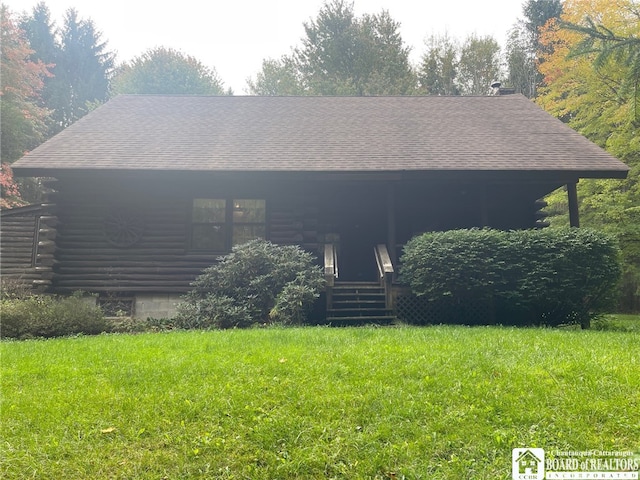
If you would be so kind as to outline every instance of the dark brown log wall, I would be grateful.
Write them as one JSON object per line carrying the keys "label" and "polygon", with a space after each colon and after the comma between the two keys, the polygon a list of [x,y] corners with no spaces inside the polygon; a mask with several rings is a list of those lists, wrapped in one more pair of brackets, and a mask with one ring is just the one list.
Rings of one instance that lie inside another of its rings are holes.
{"label": "dark brown log wall", "polygon": [[[395,183],[392,207],[388,203],[389,182],[384,180],[368,181],[348,179],[263,175],[158,174],[143,172],[59,178],[50,202],[55,205],[55,217],[49,216],[48,226],[57,222],[56,229],[48,228],[48,237],[40,240],[41,248],[52,248],[55,237],[55,253],[39,253],[40,265],[53,268],[52,290],[63,291],[180,293],[188,290],[191,282],[205,268],[216,262],[222,252],[203,252],[190,249],[190,220],[193,198],[210,198],[265,199],[267,206],[267,238],[275,243],[299,245],[320,255],[324,242],[335,242],[339,246],[343,271],[347,273],[350,265],[359,276],[362,264],[375,266],[372,245],[393,240],[399,255],[403,244],[413,236],[424,231],[487,226],[498,228],[532,228],[535,222],[535,200],[552,189],[548,184],[480,184],[476,183],[408,181]],[[395,235],[389,235],[389,225],[394,225]]]}
{"label": "dark brown log wall", "polygon": [[222,252],[210,252],[193,251],[189,247],[191,205],[193,198],[263,198],[267,200],[267,238],[275,243],[301,245],[314,253],[318,248],[317,220],[314,216],[314,207],[309,201],[309,196],[285,190],[273,185],[247,185],[242,182],[203,181],[193,177],[187,186],[165,180],[131,179],[111,179],[99,182],[85,178],[60,180],[56,186],[58,192],[52,196],[58,221],[53,287],[53,291],[66,292],[80,290],[98,292],[139,292],[178,293],[188,291],[190,284],[202,270],[216,262]]}
{"label": "dark brown log wall", "polygon": [[55,260],[53,288],[57,291],[84,290],[102,292],[179,292],[187,290],[190,282],[206,267],[215,261],[215,255],[191,254],[187,249],[188,218],[189,208],[186,198],[170,194],[158,184],[155,188],[145,188],[133,182],[122,181],[105,185],[67,181],[61,181],[58,187],[59,193],[55,197],[57,215],[59,220]]}
{"label": "dark brown log wall", "polygon": [[31,287],[34,281],[38,281],[43,278],[43,274],[37,267],[36,259],[38,236],[39,219],[42,213],[42,207],[38,205],[6,209],[1,212],[0,225],[0,272],[4,287],[7,288],[9,283],[23,284]]}

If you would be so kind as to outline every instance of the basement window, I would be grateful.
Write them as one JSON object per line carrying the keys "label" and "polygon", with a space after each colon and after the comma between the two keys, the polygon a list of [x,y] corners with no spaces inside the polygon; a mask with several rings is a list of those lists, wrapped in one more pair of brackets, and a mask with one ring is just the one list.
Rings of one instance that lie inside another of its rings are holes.
{"label": "basement window", "polygon": [[97,302],[103,312],[105,317],[109,317],[113,318],[118,317],[133,317],[134,313],[134,303],[135,299],[132,297],[115,294],[106,294],[99,297]]}

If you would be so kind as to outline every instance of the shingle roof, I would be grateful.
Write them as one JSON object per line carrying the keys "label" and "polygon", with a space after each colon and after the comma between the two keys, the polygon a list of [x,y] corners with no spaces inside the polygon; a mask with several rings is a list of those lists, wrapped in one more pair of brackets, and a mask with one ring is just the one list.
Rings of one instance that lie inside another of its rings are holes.
{"label": "shingle roof", "polygon": [[13,165],[17,173],[51,175],[60,170],[255,171],[375,172],[380,171],[550,171],[579,172],[581,176],[625,177],[627,169],[625,165],[520,95],[481,97],[324,97],[150,96],[122,95],[111,100],[37,148]]}

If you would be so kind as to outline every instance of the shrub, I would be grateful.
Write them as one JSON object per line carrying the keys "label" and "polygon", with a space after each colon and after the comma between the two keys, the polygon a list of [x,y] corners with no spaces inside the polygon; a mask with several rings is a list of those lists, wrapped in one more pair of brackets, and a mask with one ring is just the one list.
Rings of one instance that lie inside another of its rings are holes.
{"label": "shrub", "polygon": [[505,238],[502,231],[484,229],[482,230],[457,230],[428,233],[413,238],[405,247],[401,262],[401,279],[410,285],[413,292],[420,296],[425,296],[430,300],[438,300],[442,298],[461,300],[468,298],[483,298],[492,297],[499,286],[504,280],[498,252],[504,249]]}
{"label": "shrub", "polygon": [[588,324],[591,319],[614,308],[616,301],[616,288],[621,272],[619,250],[613,237],[597,231],[586,229],[551,229],[540,231],[509,232],[514,241],[511,257],[521,283],[517,288],[517,302],[513,302],[521,310],[529,311],[535,321],[552,325],[565,322]]}
{"label": "shrub", "polygon": [[411,288],[413,293],[439,305],[460,305],[469,302],[489,302],[493,309],[493,320],[500,323],[557,325],[563,323],[577,323],[586,324],[597,315],[610,309],[615,303],[615,287],[620,275],[619,251],[614,240],[603,233],[586,229],[554,229],[515,231],[481,230],[474,229],[427,233],[414,238],[406,245],[402,259],[401,277]]}
{"label": "shrub", "polygon": [[61,297],[49,295],[35,295],[23,298],[1,300],[2,318],[1,337],[6,338],[22,339],[38,337],[53,337],[77,334],[97,334],[108,330],[107,323],[100,308],[79,294],[68,297]]}
{"label": "shrub", "polygon": [[208,268],[192,283],[193,288],[178,306],[178,314],[175,320],[176,326],[183,328],[222,328],[247,327],[257,323],[279,322],[284,324],[303,323],[309,310],[323,285],[323,276],[312,255],[295,246],[279,246],[263,240],[254,240],[242,245],[235,247],[230,254],[220,259],[219,263]]}
{"label": "shrub", "polygon": [[178,315],[176,319],[176,325],[180,328],[193,329],[224,328],[244,328],[252,325],[255,321],[251,314],[252,304],[256,299],[255,297],[239,298],[234,298],[213,292],[205,293],[193,290],[178,307]]}
{"label": "shrub", "polygon": [[30,297],[36,293],[29,283],[18,279],[2,277],[0,275],[0,300],[24,299]]}
{"label": "shrub", "polygon": [[315,287],[309,285],[305,278],[297,277],[296,280],[285,285],[276,299],[275,305],[271,310],[269,316],[273,321],[285,324],[300,324],[304,323],[315,299],[318,297],[318,291],[322,283]]}
{"label": "shrub", "polygon": [[129,317],[130,316],[121,316],[119,317],[108,317],[105,319],[107,323],[107,331],[111,333],[134,334],[152,332],[164,332],[173,330],[176,328],[172,318],[160,318],[148,317],[145,319]]}

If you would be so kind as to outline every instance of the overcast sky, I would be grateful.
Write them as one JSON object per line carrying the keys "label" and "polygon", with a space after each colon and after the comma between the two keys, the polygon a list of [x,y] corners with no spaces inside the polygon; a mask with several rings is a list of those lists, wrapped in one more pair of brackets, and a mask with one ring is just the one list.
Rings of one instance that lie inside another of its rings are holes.
{"label": "overcast sky", "polygon": [[[315,18],[324,0],[183,0],[177,1],[103,0],[45,0],[56,24],[60,25],[65,11],[72,7],[77,9],[81,18],[91,18],[108,43],[108,49],[116,52],[118,62],[127,61],[153,47],[162,46],[174,48],[195,57],[206,66],[215,68],[226,87],[231,87],[236,95],[246,94],[246,79],[254,76],[260,70],[263,59],[279,57],[290,52],[292,47],[299,45],[304,33],[303,23]],[[469,34],[492,35],[503,46],[508,31],[522,14],[522,0],[495,0],[488,2],[477,0],[354,0],[355,14],[378,13],[383,9],[388,10],[393,19],[401,23],[400,29],[404,42],[412,48],[412,59],[416,64],[424,50],[424,41],[429,35],[446,33],[461,40]],[[1,0],[14,12],[32,11],[38,0]]]}

